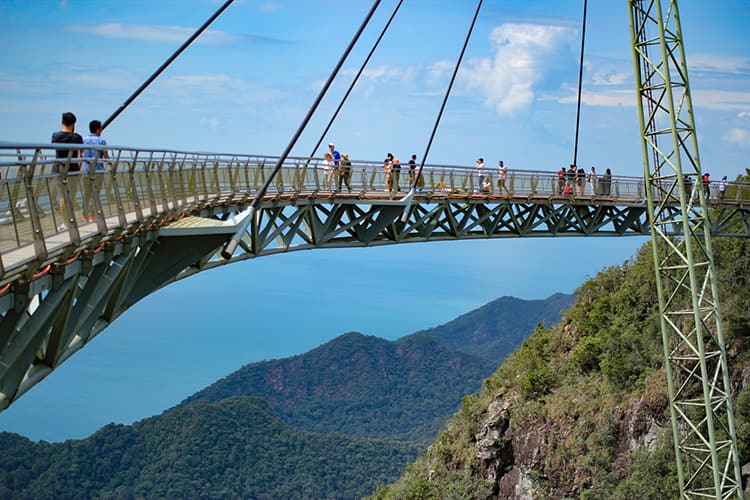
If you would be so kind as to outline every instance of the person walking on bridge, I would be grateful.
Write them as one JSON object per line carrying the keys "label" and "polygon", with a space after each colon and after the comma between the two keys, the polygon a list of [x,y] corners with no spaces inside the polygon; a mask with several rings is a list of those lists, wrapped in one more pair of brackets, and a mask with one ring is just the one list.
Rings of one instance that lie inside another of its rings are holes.
{"label": "person walking on bridge", "polygon": [[333,143],[329,143],[328,145],[329,149],[329,153],[331,154],[333,161],[334,167],[338,168],[341,158],[341,154],[335,149],[335,145]]}
{"label": "person walking on bridge", "polygon": [[338,191],[341,191],[342,187],[342,182],[346,185],[349,192],[351,192],[351,185],[350,183],[352,171],[352,166],[348,153],[343,153],[339,168]]}
{"label": "person walking on bridge", "polygon": [[706,173],[703,174],[702,181],[705,199],[708,200],[710,197],[710,174],[706,172]]}
{"label": "person walking on bridge", "polygon": [[561,167],[561,168],[557,173],[557,194],[559,195],[563,194],[564,189],[566,182],[566,171],[565,167]]}
{"label": "person walking on bridge", "polygon": [[[71,112],[64,112],[62,115],[61,130],[53,133],[51,139],[51,143],[76,144],[83,144],[83,139],[81,135],[75,132],[76,116]],[[76,172],[80,171],[80,164],[76,161],[81,155],[81,150],[56,149],[56,158],[60,160],[66,159],[66,162],[56,162],[52,168],[52,173],[60,173],[60,166],[68,162],[68,172]],[[65,198],[63,192],[62,177],[60,180],[60,186],[56,195],[60,210],[60,214],[64,221],[67,218]],[[74,197],[76,191],[77,183],[72,182],[68,185]],[[58,227],[58,231],[64,231],[68,229],[65,223],[61,223]]]}
{"label": "person walking on bridge", "polygon": [[323,172],[323,182],[325,190],[333,190],[334,184],[334,175],[335,169],[332,155],[328,152],[324,153],[324,158],[321,165]]}
{"label": "person walking on bridge", "polygon": [[499,160],[498,165],[498,195],[502,194],[503,189],[505,191],[508,197],[510,197],[511,193],[506,185],[507,175],[507,168],[504,164],[503,160]]}
{"label": "person walking on bridge", "polygon": [[586,174],[583,168],[577,169],[576,170],[576,179],[577,193],[579,197],[583,197],[584,195],[585,184]]}
{"label": "person walking on bridge", "polygon": [[[96,213],[93,197],[99,193],[103,179],[102,174],[94,175],[92,182],[91,175],[83,179],[84,185],[83,212],[83,219],[90,222],[95,220],[94,214]],[[87,149],[82,152],[84,160],[83,171],[88,174],[104,171],[104,163],[98,160],[109,158],[108,150],[104,149]],[[102,123],[98,120],[92,120],[89,125],[90,135],[83,139],[84,145],[101,146],[106,146],[107,143],[105,139],[101,137],[102,131]]]}
{"label": "person walking on bridge", "polygon": [[400,183],[399,185],[401,167],[399,158],[394,158],[392,164],[392,176],[391,191],[400,191]]}
{"label": "person walking on bridge", "polygon": [[598,189],[598,176],[594,166],[592,166],[590,171],[588,174],[587,179],[591,186],[592,196],[596,196],[599,194]]}
{"label": "person walking on bridge", "polygon": [[484,166],[484,162],[483,158],[480,158],[475,161],[475,165],[477,170],[478,182],[478,190],[482,190],[482,187],[484,183],[484,171],[483,173]]}
{"label": "person walking on bridge", "polygon": [[601,194],[608,196],[611,194],[611,182],[612,176],[610,168],[607,168],[603,176],[601,190]]}
{"label": "person walking on bridge", "polygon": [[572,164],[571,164],[568,169],[566,173],[566,184],[571,186],[571,188],[574,188],[576,177],[576,165]]}
{"label": "person walking on bridge", "polygon": [[394,158],[392,153],[388,153],[383,163],[383,167],[385,175],[385,188],[388,192],[392,190],[392,178],[393,160]]}

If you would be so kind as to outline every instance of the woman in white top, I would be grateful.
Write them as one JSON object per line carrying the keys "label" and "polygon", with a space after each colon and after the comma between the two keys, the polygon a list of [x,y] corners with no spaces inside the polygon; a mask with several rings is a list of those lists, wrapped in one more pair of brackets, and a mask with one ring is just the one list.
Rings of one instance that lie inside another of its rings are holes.
{"label": "woman in white top", "polygon": [[333,186],[333,166],[334,168],[333,156],[328,152],[324,153],[324,158],[321,164],[323,170],[324,180],[324,189],[331,190]]}
{"label": "woman in white top", "polygon": [[509,190],[506,185],[507,173],[507,168],[501,159],[498,163],[498,194],[502,194],[503,189],[506,193],[509,197],[511,194]]}

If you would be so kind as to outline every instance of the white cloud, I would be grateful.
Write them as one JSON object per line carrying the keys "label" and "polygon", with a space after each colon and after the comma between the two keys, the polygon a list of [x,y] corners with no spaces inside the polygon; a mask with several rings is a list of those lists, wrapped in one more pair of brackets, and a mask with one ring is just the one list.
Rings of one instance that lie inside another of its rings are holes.
{"label": "white cloud", "polygon": [[750,130],[738,128],[732,128],[727,131],[724,137],[725,141],[735,145],[742,146],[750,146]]}
{"label": "white cloud", "polygon": [[600,72],[596,73],[592,76],[592,83],[597,86],[608,86],[621,85],[627,82],[632,79],[631,75],[627,73],[621,72],[610,72],[606,73]]}
{"label": "white cloud", "polygon": [[512,112],[521,110],[531,105],[535,98],[538,86],[545,77],[545,70],[550,67],[556,68],[563,50],[575,39],[575,30],[564,27],[543,25],[507,23],[497,27],[490,33],[490,40],[496,53],[494,59],[485,58],[471,61],[463,73],[468,87],[477,89],[484,94],[486,104],[495,108],[500,112]]}
{"label": "white cloud", "polygon": [[215,117],[205,118],[205,117],[200,119],[200,123],[204,125],[206,125],[212,130],[217,130],[219,127],[219,120]]}
{"label": "white cloud", "polygon": [[256,85],[240,79],[224,74],[185,74],[169,76],[161,81],[154,90],[166,98],[176,98],[186,102],[211,102],[228,100],[236,104],[248,104],[278,100],[283,97],[281,91]]}
{"label": "white cloud", "polygon": [[696,107],[703,107],[716,110],[725,111],[734,111],[745,110],[750,107],[750,91],[732,91],[705,89],[695,89],[695,86],[692,91],[692,98]]}
{"label": "white cloud", "polygon": [[279,3],[273,2],[264,2],[258,6],[258,10],[262,12],[273,12],[278,10],[282,7]]}
{"label": "white cloud", "polygon": [[[148,42],[167,43],[183,43],[195,32],[196,28],[173,26],[145,25],[129,25],[118,23],[105,23],[94,25],[69,25],[64,28],[72,32],[89,34],[106,38],[136,40]],[[236,41],[238,37],[229,33],[215,30],[205,30],[195,42],[208,45],[219,45]]]}
{"label": "white cloud", "polygon": [[78,65],[59,65],[49,77],[50,81],[59,82],[66,86],[75,87],[79,86],[88,88],[113,90],[114,89],[132,89],[136,87],[139,82],[129,71],[122,69],[93,67]]}
{"label": "white cloud", "polygon": [[[402,67],[400,66],[384,64],[379,66],[365,69],[358,80],[356,89],[366,95],[370,95],[376,87],[380,87],[389,84],[395,84],[402,88],[412,85],[419,68],[411,65]],[[353,69],[345,69],[340,73],[345,77],[342,81],[348,86],[351,80],[358,70]],[[315,85],[316,90],[320,90],[324,82],[316,80]]]}
{"label": "white cloud", "polygon": [[[692,93],[693,104],[697,107],[721,111],[731,111],[744,110],[750,107],[750,92],[730,91],[706,89],[697,89],[693,88]],[[634,106],[637,102],[634,89],[630,87],[599,92],[584,88],[582,99],[583,104],[591,106]],[[577,102],[576,90],[572,90],[565,96],[556,100],[560,103],[573,103]],[[740,111],[738,115],[740,119],[750,119],[750,112]]]}
{"label": "white cloud", "polygon": [[715,71],[729,73],[738,73],[750,71],[750,59],[738,57],[721,56],[702,54],[696,54],[687,58],[688,64],[690,70],[703,71]]}
{"label": "white cloud", "polygon": [[452,73],[455,67],[455,62],[446,60],[441,60],[429,65],[427,72],[427,80],[430,85],[442,84],[444,80],[447,80]]}
{"label": "white cloud", "polygon": [[[360,77],[360,81],[382,82],[391,81],[402,81],[411,78],[413,71],[410,67],[404,68],[392,65],[383,65],[373,68],[366,68]],[[354,70],[346,70],[344,74],[354,74]]]}
{"label": "white cloud", "polygon": [[[613,107],[614,106],[635,106],[637,101],[634,90],[628,90],[622,89],[620,90],[613,90],[602,92],[598,92],[586,91],[582,92],[581,100],[584,105],[591,106]],[[572,93],[562,98],[558,98],[559,103],[569,104],[577,102],[577,93]]]}

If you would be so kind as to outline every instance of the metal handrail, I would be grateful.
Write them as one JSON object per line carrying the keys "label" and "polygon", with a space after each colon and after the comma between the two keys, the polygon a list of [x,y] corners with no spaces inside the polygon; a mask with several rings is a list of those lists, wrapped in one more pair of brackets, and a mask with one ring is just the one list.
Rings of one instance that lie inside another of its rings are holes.
{"label": "metal handrail", "polygon": [[[247,204],[264,182],[278,158],[273,156],[122,147],[55,144],[2,144],[0,148],[0,253],[4,270],[20,259],[45,261],[53,250],[47,240],[51,237],[65,246],[80,246],[91,237],[101,241],[118,237],[146,224],[165,225],[167,221],[217,203]],[[577,186],[573,195],[563,196],[556,172],[536,170],[508,170],[504,191],[499,190],[497,169],[485,166],[481,176],[475,167],[433,164],[424,166],[424,184],[415,195],[430,198],[440,197],[543,198],[544,202],[563,203],[644,204],[645,186],[642,177],[614,176],[605,184],[600,173],[596,194],[591,182],[584,182],[582,197]],[[393,173],[385,172],[383,161],[352,161],[350,178],[341,180],[342,172],[326,167],[322,158],[288,157],[267,196],[348,197],[354,200],[396,200],[407,193],[410,183],[408,163],[401,164],[399,180]],[[711,203],[731,206],[746,205],[750,200],[750,184],[730,182],[723,199],[718,199],[718,182],[709,184]],[[109,151],[109,159],[55,158],[57,150],[74,151],[87,149]],[[87,160],[102,164],[103,170],[87,169]],[[695,189],[702,187],[701,181],[691,183]],[[82,167],[79,172],[70,172],[75,165]],[[340,179],[343,193],[337,194]],[[52,172],[56,164],[61,172]]]}

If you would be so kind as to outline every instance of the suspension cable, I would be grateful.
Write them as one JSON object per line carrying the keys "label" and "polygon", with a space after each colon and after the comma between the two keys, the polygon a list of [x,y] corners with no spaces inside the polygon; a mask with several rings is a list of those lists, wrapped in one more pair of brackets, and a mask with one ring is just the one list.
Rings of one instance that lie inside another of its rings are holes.
{"label": "suspension cable", "polygon": [[[411,193],[415,189],[422,172],[424,166],[440,121],[457,74],[474,27],[483,1],[479,0],[470,26],[468,31],[460,54],[456,62],[452,76],[445,94],[438,114],[424,153],[414,179],[414,183],[411,187]],[[404,215],[407,215],[405,210]]]}
{"label": "suspension cable", "polygon": [[239,242],[246,230],[260,201],[266,193],[268,188],[281,168],[283,164],[323,98],[330,87],[337,74],[382,0],[375,0],[370,10],[329,76],[329,77],[294,135],[278,160],[273,170],[257,193],[244,213],[244,217],[239,224],[236,232],[227,243],[221,253],[223,258],[228,259],[232,256]]}
{"label": "suspension cable", "polygon": [[585,44],[586,24],[587,4],[587,0],[584,1],[582,25],[581,49],[580,53],[579,72],[578,90],[577,99],[577,109],[575,131],[575,137],[574,150],[573,165],[577,165],[578,142],[579,136],[580,117],[582,94],[582,81],[584,65],[584,50]]}
{"label": "suspension cable", "polygon": [[365,68],[391,24],[404,0],[399,0],[390,17],[371,49],[342,99],[313,149],[310,155],[310,159],[314,156],[334,122],[343,106],[359,79]]}
{"label": "suspension cable", "polygon": [[200,27],[144,82],[124,103],[119,106],[115,112],[102,123],[102,129],[104,129],[121,113],[172,63],[199,35],[227,8],[234,0],[228,0]]}

